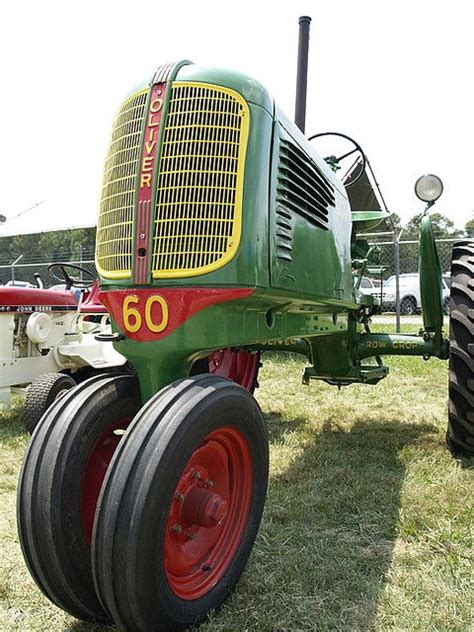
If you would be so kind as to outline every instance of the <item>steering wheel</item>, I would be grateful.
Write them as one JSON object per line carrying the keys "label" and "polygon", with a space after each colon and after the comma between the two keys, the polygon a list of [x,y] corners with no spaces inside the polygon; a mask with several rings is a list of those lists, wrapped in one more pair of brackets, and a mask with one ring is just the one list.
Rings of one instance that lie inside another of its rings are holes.
{"label": "steering wheel", "polygon": [[353,147],[348,151],[338,156],[331,155],[324,158],[324,160],[336,171],[340,166],[340,162],[352,155],[359,152],[362,159],[360,163],[360,169],[356,176],[344,184],[347,188],[353,185],[359,180],[366,168],[367,161],[364,152],[359,144],[352,138],[342,133],[336,132],[324,132],[313,135],[307,139],[310,140],[327,136],[335,136],[343,138],[349,141]]}
{"label": "steering wheel", "polygon": [[[80,288],[86,288],[90,286],[95,277],[90,271],[80,266],[72,264],[59,262],[57,263],[53,263],[48,266],[48,271],[55,280],[65,283],[68,290],[73,286]],[[87,277],[84,279],[74,278],[68,273],[68,269],[80,272]]]}

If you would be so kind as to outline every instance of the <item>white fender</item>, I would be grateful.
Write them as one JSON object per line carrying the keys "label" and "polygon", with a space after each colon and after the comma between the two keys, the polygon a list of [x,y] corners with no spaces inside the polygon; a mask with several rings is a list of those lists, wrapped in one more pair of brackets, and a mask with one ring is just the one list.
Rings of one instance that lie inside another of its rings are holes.
{"label": "white fender", "polygon": [[49,315],[43,312],[36,312],[31,314],[27,321],[26,330],[27,335],[30,341],[35,344],[41,344],[46,342],[52,331],[53,326]]}

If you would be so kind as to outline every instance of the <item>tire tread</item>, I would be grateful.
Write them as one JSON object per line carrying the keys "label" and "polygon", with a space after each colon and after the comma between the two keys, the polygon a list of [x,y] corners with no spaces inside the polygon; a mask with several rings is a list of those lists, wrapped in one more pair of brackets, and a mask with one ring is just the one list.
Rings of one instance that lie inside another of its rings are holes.
{"label": "tire tread", "polygon": [[22,415],[23,424],[28,432],[32,433],[43,415],[54,400],[51,396],[52,391],[57,384],[61,382],[70,382],[69,389],[77,384],[72,377],[62,373],[46,373],[41,375],[32,382],[28,388]]}
{"label": "tire tread", "polygon": [[132,376],[99,375],[84,381],[52,404],[44,414],[30,440],[22,466],[18,490],[17,519],[20,541],[24,557],[31,574],[44,594],[59,607],[81,620],[110,622],[109,616],[102,608],[96,597],[91,576],[89,582],[82,575],[78,569],[71,566],[64,551],[65,544],[71,535],[58,530],[61,519],[61,508],[56,500],[58,495],[57,482],[68,468],[68,454],[74,449],[74,441],[82,432],[75,420],[78,411],[93,401],[97,393],[102,394],[107,387],[114,388],[113,383],[116,379],[135,380]]}
{"label": "tire tread", "polygon": [[[141,512],[150,504],[147,500],[154,476],[154,467],[149,467],[152,459],[158,468],[173,458],[167,451],[169,446],[183,446],[180,451],[185,449],[188,424],[183,422],[191,413],[199,415],[206,408],[208,395],[225,397],[231,391],[239,396],[239,401],[260,418],[261,424],[251,425],[265,447],[262,464],[268,474],[268,440],[258,405],[248,391],[225,378],[208,374],[201,374],[180,380],[166,387],[149,400],[135,418],[127,432],[126,440],[121,443],[115,453],[104,480],[95,519],[92,556],[92,565],[96,592],[102,604],[111,614],[116,624],[123,629],[143,630],[182,629],[202,619],[205,614],[199,612],[199,605],[195,605],[197,615],[195,620],[170,620],[169,613],[157,594],[153,601],[157,608],[144,607],[148,600],[137,586],[143,585],[138,565],[138,543],[144,541],[139,537]],[[254,536],[253,531],[249,531],[241,546],[243,550],[252,545]],[[228,577],[220,589],[227,593],[233,588],[235,581]],[[261,489],[266,488],[266,479],[263,475],[258,478]],[[191,425],[199,433],[199,425]],[[259,516],[255,519],[258,530]],[[168,468],[164,467],[163,472],[169,472]]]}
{"label": "tire tread", "polygon": [[446,437],[448,446],[453,455],[457,457],[469,457],[474,456],[474,395],[473,391],[474,377],[474,318],[474,240],[461,240],[453,245],[451,273],[450,332],[449,387],[449,416],[447,433]]}

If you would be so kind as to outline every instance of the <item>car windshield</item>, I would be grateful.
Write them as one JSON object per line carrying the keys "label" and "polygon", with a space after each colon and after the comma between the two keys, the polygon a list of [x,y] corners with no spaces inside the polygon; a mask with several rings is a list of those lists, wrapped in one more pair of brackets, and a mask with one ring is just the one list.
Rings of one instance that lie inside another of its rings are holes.
{"label": "car windshield", "polygon": [[[400,286],[413,286],[418,284],[418,275],[401,275],[399,278],[399,282]],[[392,275],[384,284],[385,287],[395,287],[396,283],[396,277]]]}

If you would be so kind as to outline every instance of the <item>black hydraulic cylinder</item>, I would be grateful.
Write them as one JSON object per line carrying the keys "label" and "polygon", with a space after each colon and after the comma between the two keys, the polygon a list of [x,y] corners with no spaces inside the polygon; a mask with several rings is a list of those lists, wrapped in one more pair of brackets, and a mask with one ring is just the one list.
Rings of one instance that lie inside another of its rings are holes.
{"label": "black hydraulic cylinder", "polygon": [[304,134],[305,131],[306,106],[307,92],[308,59],[309,47],[309,35],[311,18],[308,16],[301,16],[299,19],[299,33],[298,50],[297,73],[296,91],[295,112],[295,123]]}

